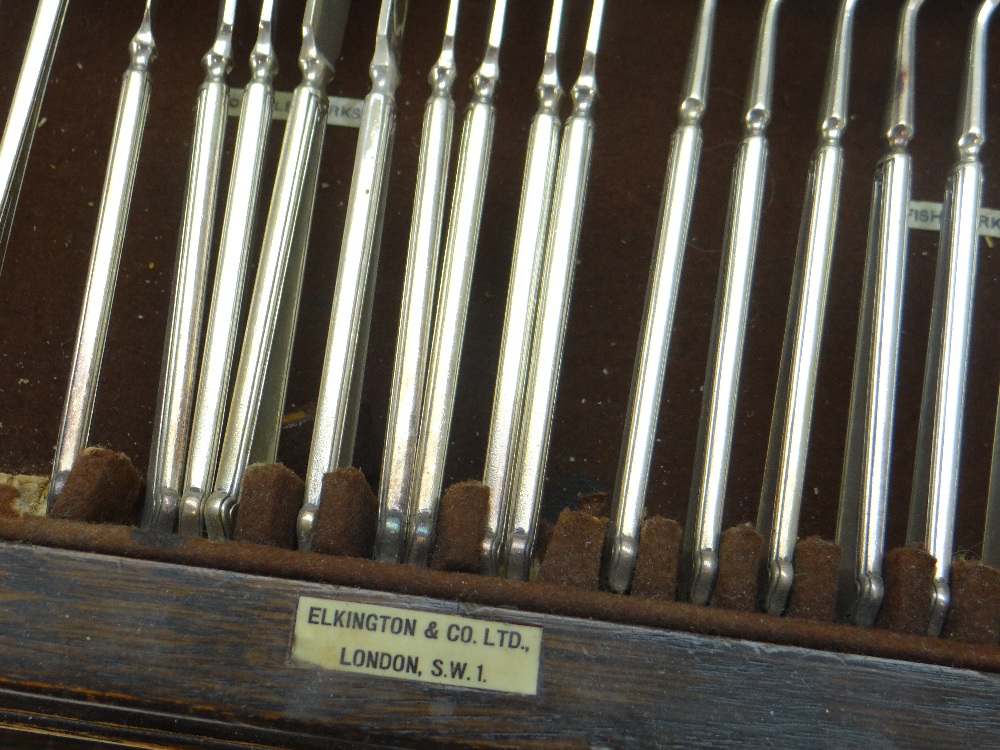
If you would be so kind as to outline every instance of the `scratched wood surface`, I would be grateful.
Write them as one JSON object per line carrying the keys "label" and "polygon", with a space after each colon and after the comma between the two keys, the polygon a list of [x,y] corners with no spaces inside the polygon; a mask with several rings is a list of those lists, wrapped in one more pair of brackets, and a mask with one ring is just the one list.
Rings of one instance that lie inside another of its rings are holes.
{"label": "scratched wood surface", "polygon": [[[0,723],[134,743],[148,747],[346,747],[364,743],[389,747],[467,746],[566,747],[742,746],[820,746],[927,747],[1000,745],[1000,675],[667,632],[427,599],[4,543],[0,548]],[[522,696],[356,675],[289,664],[295,607],[300,595],[343,599],[544,627],[539,694]]]}

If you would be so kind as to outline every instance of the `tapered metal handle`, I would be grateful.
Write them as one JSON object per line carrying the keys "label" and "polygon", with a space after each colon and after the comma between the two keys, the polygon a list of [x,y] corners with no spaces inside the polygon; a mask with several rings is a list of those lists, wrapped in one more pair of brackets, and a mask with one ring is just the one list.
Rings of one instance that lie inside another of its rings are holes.
{"label": "tapered metal handle", "polygon": [[246,277],[260,188],[261,173],[273,106],[273,88],[274,58],[263,80],[253,81],[245,87],[217,264],[197,390],[178,525],[179,534],[199,537],[202,533],[202,503],[214,482],[239,330],[237,325]]}
{"label": "tapered metal handle", "polygon": [[425,566],[430,553],[439,498],[441,492],[470,290],[495,123],[495,110],[491,99],[472,101],[465,116],[453,202],[443,258],[421,418],[421,431],[416,454],[416,478],[412,489],[406,561]]}
{"label": "tapered metal handle", "polygon": [[305,501],[298,518],[298,543],[300,549],[309,549],[324,474],[351,463],[370,324],[370,313],[379,253],[388,169],[395,129],[396,106],[393,94],[396,80],[382,87],[389,90],[370,93],[365,101],[335,289],[315,423],[307,468]]}
{"label": "tapered metal handle", "polygon": [[842,148],[837,144],[827,144],[817,151],[810,170],[803,221],[803,231],[794,269],[767,458],[761,495],[758,528],[767,541],[768,588],[765,597],[765,608],[774,615],[783,613],[791,589],[794,557],[822,332],[832,257],[843,162]]}
{"label": "tapered metal handle", "polygon": [[700,124],[681,125],[673,135],[663,197],[655,256],[648,283],[644,316],[633,375],[622,448],[613,495],[612,518],[608,531],[604,576],[610,589],[623,594],[629,589],[638,550],[639,536],[655,442],[665,372],[691,212],[703,139]]}
{"label": "tapered metal handle", "polygon": [[[482,213],[496,117],[494,98],[499,78],[499,57],[508,0],[494,0],[487,47],[481,63],[471,80],[473,96],[465,115],[455,185],[443,258],[425,386],[415,460],[415,478],[408,505],[407,544],[405,559],[412,564],[425,565],[429,557],[442,485],[475,255]],[[448,26],[452,25],[456,6],[450,6]]]}
{"label": "tapered metal handle", "polygon": [[539,107],[529,129],[527,151],[501,342],[488,439],[483,480],[489,491],[487,515],[481,552],[481,573],[494,576],[499,572],[501,551],[510,502],[524,402],[524,395],[552,197],[559,152],[561,124],[559,108],[563,93],[558,72],[558,55],[564,7],[563,0],[553,0],[548,35],[541,73],[536,89]]}
{"label": "tapered metal handle", "polygon": [[276,462],[289,379],[294,339],[300,306],[307,250],[311,233],[311,218],[318,188],[320,144],[324,138],[325,122],[323,127],[314,134],[314,160],[310,162],[304,181],[301,200],[282,288],[280,301],[265,374],[247,464]]}
{"label": "tapered metal handle", "polygon": [[552,215],[545,255],[530,363],[525,389],[524,415],[518,442],[518,454],[514,472],[510,514],[505,543],[505,576],[526,581],[530,573],[546,466],[567,322],[594,136],[594,123],[588,112],[570,116],[564,129],[553,200]]}
{"label": "tapered metal handle", "polygon": [[962,419],[964,410],[978,243],[978,222],[983,176],[982,164],[975,160],[960,163],[951,173],[942,214],[942,241],[939,251],[915,462],[913,488],[907,536],[908,542],[922,543],[936,560],[934,597],[928,635],[939,635],[950,601],[949,583],[960,461]]}
{"label": "tapered metal handle", "polygon": [[882,569],[903,295],[903,286],[908,235],[907,218],[911,187],[912,160],[906,150],[914,132],[916,18],[924,0],[908,0],[900,12],[895,72],[887,111],[886,138],[888,153],[876,166],[869,232],[841,488],[836,535],[842,550],[836,609],[837,617],[864,626],[873,625],[884,595]]}
{"label": "tapered metal handle", "polygon": [[71,370],[70,379],[47,498],[50,509],[63,487],[76,458],[85,446],[88,438],[103,354],[144,126],[148,110],[151,89],[148,68],[156,53],[148,21],[148,6],[144,25],[131,44],[132,61],[123,79],[115,122],[115,127],[101,201]]}
{"label": "tapered metal handle", "polygon": [[682,561],[682,585],[688,586],[690,599],[696,603],[707,604],[711,596],[718,567],[718,546],[728,471],[746,323],[762,206],[767,156],[767,139],[762,135],[748,135],[741,142],[736,159],[724,256],[720,272],[709,351],[711,352],[705,382],[695,461],[695,467]]}
{"label": "tapered metal handle", "polygon": [[[235,509],[244,471],[251,458],[262,412],[273,412],[273,404],[266,405],[265,392],[274,393],[275,387],[266,388],[266,381],[276,375],[270,368],[282,369],[283,353],[274,350],[275,341],[285,342],[294,329],[294,312],[288,308],[296,306],[309,224],[322,145],[328,101],[322,90],[305,83],[297,88],[292,99],[252,297],[213,491],[206,501],[203,514],[206,531],[210,538],[225,538],[231,533]],[[267,427],[274,422],[273,413],[264,413]]]}
{"label": "tapered metal handle", "polygon": [[0,267],[2,267],[27,163],[46,87],[69,0],[39,0],[21,69],[14,92],[0,144]]}
{"label": "tapered metal handle", "polygon": [[985,142],[987,41],[989,21],[1000,0],[982,0],[976,13],[970,38],[956,145],[958,161],[949,177],[942,214],[941,235],[918,432],[907,539],[910,543],[922,543],[935,560],[934,594],[927,635],[939,635],[950,605],[950,575],[961,450],[961,444],[976,268],[979,240],[978,231],[984,173],[979,154]]}
{"label": "tapered metal handle", "polygon": [[767,579],[763,600],[765,609],[776,616],[784,612],[794,575],[793,563],[811,426],[817,372],[837,220],[843,164],[842,136],[848,121],[848,99],[854,12],[858,0],[842,0],[838,13],[820,113],[820,144],[811,163],[788,309],[757,526],[767,543],[767,556],[761,572]]}
{"label": "tapered metal handle", "polygon": [[299,65],[303,79],[293,94],[262,243],[262,248],[233,390],[214,488],[204,504],[203,519],[209,538],[227,538],[232,532],[244,472],[248,463],[275,461],[294,336],[329,102],[325,89],[341,51],[351,0],[308,0],[303,15]]}
{"label": "tapered metal handle", "polygon": [[482,573],[496,576],[499,568],[504,529],[511,502],[516,466],[535,319],[559,152],[561,122],[556,112],[542,111],[534,117],[529,133],[528,148],[508,293],[483,480],[490,491],[482,555]]}
{"label": "tapered metal handle", "polygon": [[885,156],[876,169],[854,370],[836,536],[842,551],[837,614],[865,627],[873,624],[884,595],[882,569],[893,419],[897,373],[907,238],[907,218],[912,168],[910,155],[900,152]]}
{"label": "tapered metal handle", "polygon": [[376,559],[397,563],[403,556],[407,528],[408,504],[415,472],[416,442],[413,437],[418,434],[430,340],[432,309],[447,183],[447,173],[453,134],[455,106],[450,94],[450,81],[442,81],[444,91],[431,95],[426,104],[418,165],[416,186],[390,400],[387,432],[379,492],[380,508],[375,554]]}
{"label": "tapered metal handle", "polygon": [[702,604],[707,604],[713,591],[718,565],[718,547],[727,479],[748,305],[759,230],[767,157],[766,129],[770,124],[779,11],[782,0],[766,0],[761,18],[748,88],[743,138],[737,151],[726,226],[725,247],[719,277],[696,449],[692,484],[679,571],[679,590],[681,597]]}
{"label": "tapered metal handle", "polygon": [[228,87],[224,79],[230,60],[211,54],[205,57],[209,78],[201,87],[197,101],[195,126],[170,310],[160,379],[159,400],[154,418],[154,430],[142,523],[144,528],[169,533],[174,530],[180,503],[189,435],[191,427],[206,287],[228,102]]}
{"label": "tapered metal handle", "polygon": [[416,452],[430,343],[430,328],[454,123],[455,107],[451,92],[457,71],[454,49],[460,0],[450,0],[440,55],[428,74],[431,93],[425,106],[399,325],[396,346],[386,436],[379,487],[379,518],[376,531],[374,558],[382,561],[399,562],[403,556],[408,526],[409,504],[415,472]]}

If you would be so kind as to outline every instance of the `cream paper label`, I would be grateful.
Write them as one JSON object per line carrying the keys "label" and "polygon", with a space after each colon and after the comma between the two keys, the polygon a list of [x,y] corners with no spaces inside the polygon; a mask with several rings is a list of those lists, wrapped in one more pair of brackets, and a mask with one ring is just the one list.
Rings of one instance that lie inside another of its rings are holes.
{"label": "cream paper label", "polygon": [[[907,222],[909,229],[939,232],[941,227],[941,215],[943,208],[941,203],[911,200],[909,204]],[[994,238],[1000,237],[1000,210],[985,208],[981,208],[979,218],[979,235]]]}
{"label": "cream paper label", "polygon": [[[329,101],[329,106],[327,118],[327,125],[356,128],[360,127],[361,117],[364,103],[364,99],[358,99],[330,96]],[[275,91],[274,96],[272,119],[282,121],[287,120],[292,98],[292,92]],[[240,117],[243,97],[243,90],[234,88],[229,90],[228,117]]]}
{"label": "cream paper label", "polygon": [[341,671],[444,685],[529,695],[537,695],[542,637],[542,628],[345,601],[303,597],[299,599],[291,654],[293,662]]}

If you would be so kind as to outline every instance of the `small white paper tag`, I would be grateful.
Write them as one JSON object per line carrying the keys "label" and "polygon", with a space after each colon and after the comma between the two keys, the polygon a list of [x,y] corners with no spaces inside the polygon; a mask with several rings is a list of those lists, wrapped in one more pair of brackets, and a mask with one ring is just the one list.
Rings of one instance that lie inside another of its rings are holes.
{"label": "small white paper tag", "polygon": [[[910,229],[939,232],[941,227],[941,215],[943,208],[941,203],[922,201],[910,201],[907,224]],[[1000,210],[982,208],[980,212],[979,221],[979,235],[989,237],[1000,237]]]}
{"label": "small white paper tag", "polygon": [[[360,124],[364,101],[360,99],[337,97],[329,97],[329,109],[327,119],[329,125],[358,128]],[[292,92],[275,92],[272,120],[287,120],[292,98]],[[228,112],[229,117],[239,117],[243,98],[243,89],[231,89],[229,93]]]}
{"label": "small white paper tag", "polygon": [[339,671],[459,687],[529,695],[537,695],[542,637],[542,628],[345,601],[299,597],[291,656],[294,663],[318,666]]}

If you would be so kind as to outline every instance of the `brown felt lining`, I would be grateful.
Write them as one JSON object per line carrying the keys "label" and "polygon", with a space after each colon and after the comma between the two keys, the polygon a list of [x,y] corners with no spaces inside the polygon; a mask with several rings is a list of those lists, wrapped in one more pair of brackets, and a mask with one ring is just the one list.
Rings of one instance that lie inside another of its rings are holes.
{"label": "brown felt lining", "polygon": [[630,592],[632,596],[672,600],[676,598],[678,567],[683,531],[676,521],[660,516],[653,516],[644,520],[641,527],[639,548]]}
{"label": "brown felt lining", "polygon": [[295,524],[304,493],[304,482],[296,473],[279,463],[251,464],[245,471],[233,538],[237,540],[271,545],[293,550],[296,545]]}
{"label": "brown felt lining", "polygon": [[217,542],[151,534],[130,527],[90,524],[40,517],[0,517],[0,539],[66,549],[274,577],[425,596],[496,606],[508,606],[539,613],[591,618],[620,623],[809,648],[919,662],[1000,673],[1000,647],[972,645],[951,640],[837,624],[698,606],[687,603],[625,597],[601,591],[587,591],[532,582],[528,583],[471,574],[443,572],[409,566],[291,551],[240,542]]}
{"label": "brown felt lining", "polygon": [[597,518],[585,512],[564,509],[559,516],[538,573],[538,582],[591,590],[598,590],[600,583],[600,568],[603,543],[608,518]]}
{"label": "brown felt lining", "polygon": [[749,612],[756,610],[757,597],[758,573],[762,559],[764,542],[762,535],[753,527],[743,524],[725,530],[721,536],[719,547],[719,569],[711,601],[711,605],[727,609]]}
{"label": "brown felt lining", "polygon": [[1000,627],[1000,569],[978,561],[958,560],[953,563],[950,579],[952,600],[943,631],[944,637],[974,644],[996,644]]}
{"label": "brown felt lining", "polygon": [[65,483],[50,512],[53,517],[100,523],[116,523],[127,524],[136,520],[139,510],[139,498],[142,478],[130,459],[123,453],[104,448],[91,446],[84,449],[77,458],[66,479]]}
{"label": "brown felt lining", "polygon": [[312,543],[313,551],[335,556],[367,557],[371,555],[375,540],[378,509],[378,501],[361,471],[354,467],[341,467],[322,476],[321,502],[316,514]]}
{"label": "brown felt lining", "polygon": [[815,536],[799,540],[796,546],[794,579],[785,614],[790,616],[829,621],[833,619],[837,593],[838,571],[841,555],[841,548],[835,543]]}
{"label": "brown felt lining", "polygon": [[464,572],[477,572],[480,567],[481,551],[488,511],[489,488],[481,482],[473,480],[453,484],[447,488],[441,500],[436,529],[434,548],[431,559],[431,567],[437,570]]}
{"label": "brown felt lining", "polygon": [[934,591],[935,559],[920,546],[909,546],[890,550],[885,556],[883,564],[885,585],[885,596],[874,627],[920,635],[926,631],[929,621]]}

